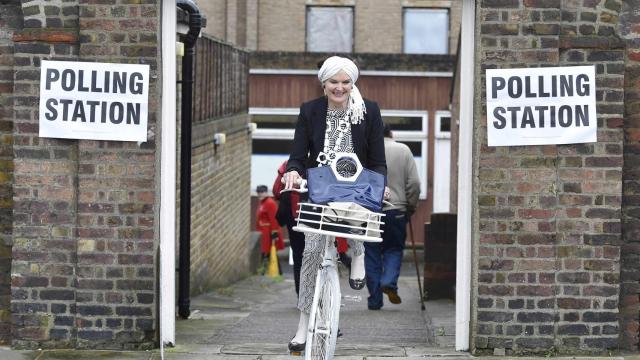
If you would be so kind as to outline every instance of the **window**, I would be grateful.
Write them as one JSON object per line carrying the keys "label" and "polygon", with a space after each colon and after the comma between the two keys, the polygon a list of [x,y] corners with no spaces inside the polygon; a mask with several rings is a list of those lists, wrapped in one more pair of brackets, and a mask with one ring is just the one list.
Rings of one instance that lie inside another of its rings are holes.
{"label": "window", "polygon": [[353,46],[353,7],[333,7],[307,6],[306,31],[306,43],[307,51],[312,52],[352,52]]}
{"label": "window", "polygon": [[435,133],[433,175],[433,213],[450,211],[451,163],[451,113],[448,111],[437,111],[435,115]]}
{"label": "window", "polygon": [[277,170],[284,161],[288,159],[292,146],[293,138],[299,110],[298,108],[250,108],[251,121],[257,123],[257,129],[252,135],[251,186],[252,191],[256,190],[257,185],[267,185],[270,189],[277,174]]}
{"label": "window", "polygon": [[451,116],[450,112],[446,111],[438,111],[436,114],[436,130],[435,134],[436,138],[451,138]]}
{"label": "window", "polygon": [[427,112],[406,110],[381,110],[381,115],[384,123],[388,124],[391,129],[394,140],[406,144],[412,152],[420,179],[421,187],[420,199],[426,199],[427,195],[427,157],[428,133],[428,116]]}
{"label": "window", "polygon": [[449,13],[447,9],[404,8],[404,12],[403,33],[404,34],[403,45],[404,53],[417,54],[448,54],[449,24]]}

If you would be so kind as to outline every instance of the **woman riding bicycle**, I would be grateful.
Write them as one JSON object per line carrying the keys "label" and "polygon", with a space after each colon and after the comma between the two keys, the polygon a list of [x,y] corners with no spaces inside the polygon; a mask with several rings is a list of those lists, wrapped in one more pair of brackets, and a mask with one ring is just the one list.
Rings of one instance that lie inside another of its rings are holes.
{"label": "woman riding bicycle", "polygon": [[[357,66],[347,58],[332,56],[325,60],[317,75],[326,95],[302,104],[295,131],[293,147],[283,179],[285,189],[293,189],[307,168],[329,165],[334,158],[336,153],[343,152],[355,153],[364,167],[386,176],[386,166],[384,146],[383,125],[379,108],[375,102],[363,99],[355,83],[360,75]],[[290,351],[303,351],[305,346],[309,313],[313,300],[316,272],[322,261],[324,243],[322,235],[305,232],[305,241],[300,280],[300,288],[297,306],[301,313],[297,332],[288,345]],[[351,288],[358,290],[365,286],[364,249],[362,242],[349,240],[353,255],[349,280]]]}

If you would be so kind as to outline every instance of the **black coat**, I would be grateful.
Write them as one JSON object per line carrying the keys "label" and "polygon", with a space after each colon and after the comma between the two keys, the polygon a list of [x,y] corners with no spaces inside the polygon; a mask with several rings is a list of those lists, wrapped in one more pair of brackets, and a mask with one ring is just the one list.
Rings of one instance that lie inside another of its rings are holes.
{"label": "black coat", "polygon": [[[326,126],[326,120],[328,101],[326,97],[321,97],[302,104],[296,126],[292,150],[287,167],[287,172],[295,170],[302,176],[306,178],[306,169],[318,166],[317,158],[319,153],[323,151]],[[383,124],[378,103],[364,99],[366,111],[364,120],[359,124],[351,124],[351,133],[354,151],[364,167],[377,172],[386,176],[386,166],[383,131]]]}

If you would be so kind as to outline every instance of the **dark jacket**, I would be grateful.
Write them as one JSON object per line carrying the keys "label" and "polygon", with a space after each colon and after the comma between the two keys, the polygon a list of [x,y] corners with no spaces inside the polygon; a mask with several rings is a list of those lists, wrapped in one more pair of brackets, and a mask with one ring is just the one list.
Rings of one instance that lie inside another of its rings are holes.
{"label": "dark jacket", "polygon": [[[328,101],[326,97],[321,97],[302,104],[296,126],[293,147],[287,166],[287,172],[295,170],[302,176],[306,178],[306,168],[318,167],[317,158],[319,153],[323,151],[326,126],[326,120]],[[364,120],[359,124],[351,124],[352,141],[355,153],[364,167],[377,172],[386,176],[386,167],[383,132],[383,125],[379,107],[376,103],[365,99],[366,114]]]}

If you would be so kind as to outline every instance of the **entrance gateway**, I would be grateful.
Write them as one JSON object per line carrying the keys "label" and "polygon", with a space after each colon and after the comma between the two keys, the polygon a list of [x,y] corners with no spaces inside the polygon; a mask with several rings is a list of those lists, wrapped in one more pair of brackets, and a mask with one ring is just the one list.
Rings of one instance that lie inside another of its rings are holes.
{"label": "entrance gateway", "polygon": [[[165,344],[175,345],[175,222],[175,218],[176,136],[176,35],[177,25],[175,0],[162,1],[162,81],[161,184],[160,229],[160,343],[162,348]],[[469,351],[471,252],[471,217],[473,114],[474,70],[474,53],[475,1],[464,0],[461,25],[461,49],[459,54],[461,58],[460,129],[460,137],[458,189],[458,225],[456,285],[456,336],[455,348],[459,351]]]}

